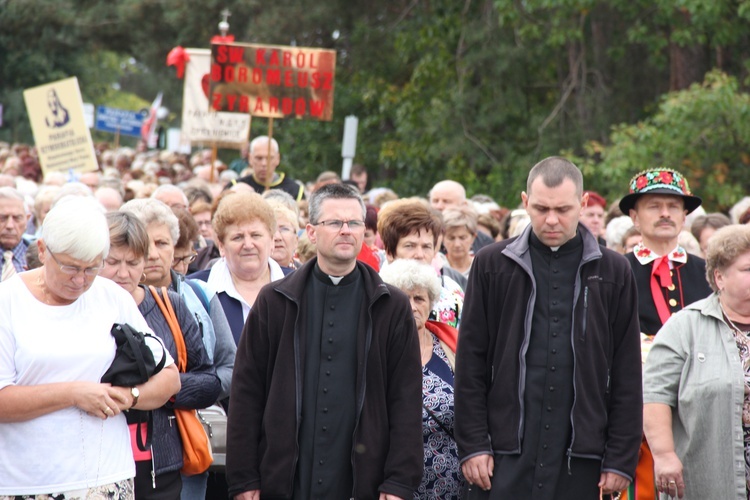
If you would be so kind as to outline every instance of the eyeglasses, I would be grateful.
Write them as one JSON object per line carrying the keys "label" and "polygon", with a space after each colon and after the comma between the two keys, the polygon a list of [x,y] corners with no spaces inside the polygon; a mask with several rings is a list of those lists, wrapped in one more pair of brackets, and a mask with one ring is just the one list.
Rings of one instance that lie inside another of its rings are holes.
{"label": "eyeglasses", "polygon": [[348,226],[350,230],[357,230],[361,229],[365,227],[364,221],[358,220],[353,220],[345,221],[333,219],[334,220],[320,221],[311,225],[322,225],[328,228],[337,230],[341,230],[344,224]]}
{"label": "eyeglasses", "polygon": [[177,265],[181,263],[189,264],[195,261],[196,257],[197,257],[197,253],[193,253],[182,257],[174,257],[173,260],[173,265]]}
{"label": "eyeglasses", "polygon": [[83,272],[84,275],[88,277],[93,277],[97,275],[101,270],[104,267],[101,263],[99,266],[93,267],[83,268],[76,266],[62,264],[57,258],[54,253],[47,249],[47,250],[54,260],[62,273],[73,276]]}
{"label": "eyeglasses", "polygon": [[294,232],[295,232],[293,228],[288,226],[278,226],[277,230],[282,234],[290,234]]}

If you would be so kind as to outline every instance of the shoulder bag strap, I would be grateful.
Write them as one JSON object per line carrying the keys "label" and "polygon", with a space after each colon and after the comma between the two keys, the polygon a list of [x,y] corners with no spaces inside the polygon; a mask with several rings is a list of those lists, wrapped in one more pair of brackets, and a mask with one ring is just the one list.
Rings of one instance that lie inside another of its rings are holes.
{"label": "shoulder bag strap", "polygon": [[167,292],[166,288],[162,287],[163,298],[153,286],[148,286],[156,302],[168,323],[173,336],[177,353],[177,367],[180,372],[186,372],[187,366],[187,351],[182,332]]}
{"label": "shoulder bag strap", "polygon": [[442,430],[449,435],[451,439],[455,441],[453,433],[438,419],[436,414],[432,411],[423,403],[423,407],[426,411],[428,413],[429,417],[433,419],[440,428]]}

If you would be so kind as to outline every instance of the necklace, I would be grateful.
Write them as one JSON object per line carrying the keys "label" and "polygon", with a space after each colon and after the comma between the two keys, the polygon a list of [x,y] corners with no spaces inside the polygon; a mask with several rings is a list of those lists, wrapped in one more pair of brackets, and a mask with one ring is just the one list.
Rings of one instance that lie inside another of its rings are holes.
{"label": "necklace", "polygon": [[750,332],[746,331],[740,330],[735,324],[729,317],[725,310],[721,301],[719,301],[720,305],[720,307],[724,316],[727,320],[729,322],[729,326],[736,331],[736,332],[744,335],[747,336]]}
{"label": "necklace", "polygon": [[46,285],[42,277],[41,272],[37,277],[36,283],[40,290],[42,294],[42,302],[48,305],[52,305],[48,296],[47,289]]}

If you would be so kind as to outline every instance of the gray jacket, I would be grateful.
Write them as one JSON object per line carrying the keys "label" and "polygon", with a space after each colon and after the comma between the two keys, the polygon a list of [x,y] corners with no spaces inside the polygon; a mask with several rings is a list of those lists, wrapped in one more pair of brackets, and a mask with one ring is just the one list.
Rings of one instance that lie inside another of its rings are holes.
{"label": "gray jacket", "polygon": [[657,334],[645,365],[643,403],[661,403],[672,407],[672,428],[676,452],[683,464],[683,475],[685,483],[685,500],[699,500],[711,498],[727,500],[746,500],[744,443],[742,418],[745,386],[745,374],[732,331],[724,321],[717,295],[713,294],[707,298],[694,303],[670,317]]}

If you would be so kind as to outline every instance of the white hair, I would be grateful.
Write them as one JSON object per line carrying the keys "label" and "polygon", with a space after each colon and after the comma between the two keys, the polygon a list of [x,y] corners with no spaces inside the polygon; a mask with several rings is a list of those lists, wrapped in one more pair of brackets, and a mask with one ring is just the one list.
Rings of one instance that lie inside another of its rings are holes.
{"label": "white hair", "polygon": [[729,212],[729,216],[731,220],[732,224],[739,224],[739,220],[744,213],[750,208],[750,196],[745,196],[732,206]]}
{"label": "white hair", "polygon": [[66,196],[58,201],[46,216],[42,228],[41,237],[50,251],[57,253],[63,253],[75,259],[83,261],[92,261],[100,256],[104,258],[108,254],[110,242],[108,225],[101,205],[92,197]]}
{"label": "white hair", "polygon": [[179,222],[177,217],[167,205],[157,199],[149,198],[132,199],[126,203],[121,207],[120,211],[128,212],[134,215],[146,226],[154,223],[166,225],[170,232],[173,245],[176,244],[179,238]]}
{"label": "white hair", "polygon": [[[249,147],[249,151],[252,152],[254,147],[259,144],[267,143],[269,139],[268,136],[262,135],[254,138],[250,143]],[[277,140],[271,137],[271,142],[272,148],[275,153],[279,153],[279,146]]]}
{"label": "white hair", "polygon": [[625,234],[634,224],[631,218],[624,214],[623,216],[615,217],[607,224],[605,232],[605,238],[607,242],[607,248],[614,249],[620,248],[623,237]]}
{"label": "white hair", "polygon": [[70,182],[61,186],[61,188],[53,200],[53,206],[59,202],[63,198],[68,196],[87,197],[93,197],[93,191],[86,185],[79,182]]}
{"label": "white hair", "polygon": [[[185,207],[189,207],[189,201],[183,190],[176,186],[172,184],[162,184],[155,189],[151,195],[151,198],[163,201],[159,199],[159,195],[165,193],[179,193],[182,197]],[[166,182],[171,182],[168,178]]]}
{"label": "white hair", "polygon": [[418,289],[422,289],[427,291],[431,309],[439,298],[441,291],[441,282],[432,266],[410,259],[398,259],[385,266],[380,272],[380,276],[383,281],[396,287],[405,292],[414,291]]}

